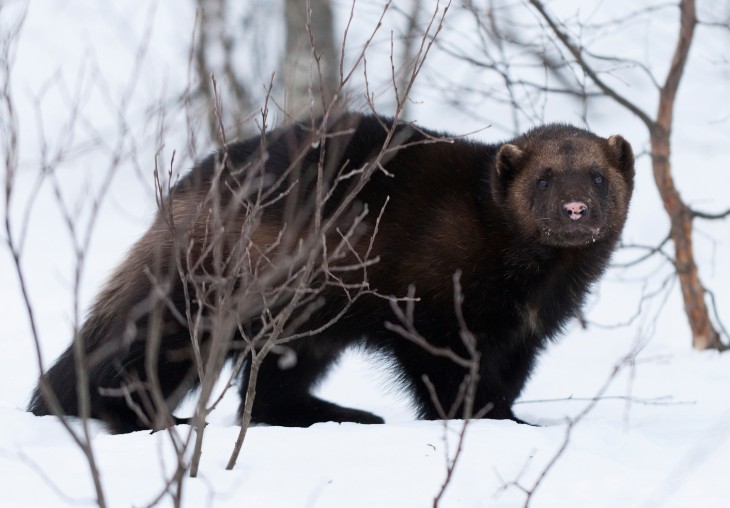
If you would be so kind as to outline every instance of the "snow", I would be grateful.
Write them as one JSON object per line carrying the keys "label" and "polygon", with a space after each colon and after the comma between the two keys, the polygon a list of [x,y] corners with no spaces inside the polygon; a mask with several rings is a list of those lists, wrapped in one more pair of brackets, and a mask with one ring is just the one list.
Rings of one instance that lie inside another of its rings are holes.
{"label": "snow", "polygon": [[[535,493],[534,506],[650,507],[726,506],[726,469],[730,453],[729,410],[717,401],[725,400],[730,359],[713,353],[687,353],[639,365],[631,391],[634,403],[620,398],[601,400],[585,418],[573,427],[568,447]],[[325,423],[302,429],[259,427],[250,429],[239,461],[233,471],[224,470],[239,428],[212,422],[206,430],[200,478],[185,480],[184,506],[335,507],[428,506],[444,481],[447,456],[452,458],[463,422],[410,422],[401,415],[380,426]],[[530,488],[564,442],[568,426],[559,420],[583,409],[589,403],[583,400],[530,403],[542,383],[551,383],[555,376],[541,368],[517,409],[520,417],[543,424],[539,427],[500,421],[476,421],[468,423],[463,451],[443,500],[443,506],[521,506],[525,495],[511,481]],[[87,500],[93,495],[84,458],[53,417],[34,417],[17,409],[0,410],[3,431],[0,435],[0,474],[5,480],[2,494],[3,506],[57,506],[68,500]],[[110,506],[143,506],[158,495],[164,483],[163,471],[170,471],[175,464],[166,433],[140,432],[112,437],[96,428],[94,445]],[[603,383],[603,372],[592,374],[560,364],[565,387],[548,391],[553,397],[593,397],[593,383]],[[359,388],[358,380],[341,373],[332,384]],[[559,349],[579,349],[581,337],[572,335]],[[626,395],[626,379],[615,379],[613,394]],[[592,357],[593,366],[607,363]],[[358,371],[358,359],[350,362]],[[185,436],[186,425],[177,429]]]}
{"label": "snow", "polygon": [[[575,325],[545,353],[515,409],[519,417],[538,426],[486,420],[468,422],[462,452],[440,505],[447,507],[523,507],[527,493],[557,456],[529,501],[534,507],[730,507],[730,459],[730,354],[692,351],[678,287],[671,283],[631,321],[641,296],[659,290],[670,269],[658,261],[634,271],[611,270],[586,309],[591,324],[586,331]],[[144,106],[159,96],[174,96],[176,82],[185,82],[186,49],[194,13],[180,2],[161,1],[154,10],[132,8],[123,2],[100,2],[91,7],[71,2],[36,2],[30,6],[16,62],[14,88],[20,113],[21,167],[12,208],[14,229],[20,232],[23,209],[34,194],[22,259],[46,367],[67,346],[71,332],[103,281],[149,222],[155,208],[151,172],[157,148],[154,125],[146,125]],[[380,359],[352,350],[319,389],[320,397],[382,414],[387,424],[376,426],[324,423],[303,430],[261,426],[249,429],[238,463],[231,472],[225,468],[239,430],[235,424],[236,396],[230,393],[208,420],[199,477],[184,479],[183,506],[322,507],[430,507],[443,482],[465,422],[416,422],[407,394],[393,389],[390,374]],[[0,247],[0,492],[0,507],[90,505],[95,499],[86,459],[55,417],[36,417],[24,411],[38,371],[27,315],[8,248]],[[693,205],[712,210],[727,209],[730,159],[727,36],[709,30],[698,38],[690,73],[680,89],[673,158],[679,187]],[[70,211],[86,229],[91,212],[87,197],[96,195],[109,170],[115,174],[91,233],[79,290],[80,309],[74,310],[73,247],[50,182],[35,189],[41,131],[55,147],[68,126],[69,100],[56,86],[43,91],[51,76],[61,74],[72,91],[80,82],[93,91],[82,111],[88,127],[74,129],[76,147],[94,138],[91,132],[115,133],[114,101],[134,65],[134,43],[142,40],[147,25],[152,26],[148,61],[129,107],[139,145],[134,147],[138,163],[111,168],[99,145],[70,155],[57,171],[57,184]],[[98,423],[91,422],[92,444],[109,506],[145,506],[160,496],[176,462],[168,432],[108,435]],[[696,246],[703,282],[715,292],[721,316],[728,321],[730,228],[726,222],[697,222]],[[627,243],[655,244],[665,235],[668,226],[653,186],[646,156],[638,161],[637,189],[625,238]],[[432,90],[418,90],[413,114],[427,126],[463,132],[481,128],[435,101]],[[604,104],[590,125],[603,134],[619,132],[631,139],[638,153],[645,146],[646,134],[634,119]],[[169,161],[172,150],[178,148],[177,170],[184,171],[198,154],[185,153],[185,142],[171,134],[159,160]],[[578,112],[556,105],[547,110],[546,119],[576,121]],[[636,58],[664,59],[666,49],[654,43],[650,50],[635,44]],[[660,19],[650,25],[659,41],[674,37]],[[19,3],[5,5],[0,25],[4,28]],[[504,137],[504,130],[477,134],[488,139]],[[98,90],[101,75],[109,84],[108,96]],[[616,260],[630,260],[636,253],[620,252]],[[192,430],[180,425],[175,431],[185,438]],[[171,113],[167,126],[185,121]],[[651,94],[647,94],[646,110],[654,110]],[[171,498],[163,495],[160,506],[171,506]],[[563,2],[562,7],[569,15],[574,4]],[[630,93],[643,94],[632,80]],[[464,68],[447,68],[459,77]],[[621,327],[601,327],[619,322],[629,323]],[[567,423],[589,409],[574,425]],[[624,361],[637,350],[634,361]]]}

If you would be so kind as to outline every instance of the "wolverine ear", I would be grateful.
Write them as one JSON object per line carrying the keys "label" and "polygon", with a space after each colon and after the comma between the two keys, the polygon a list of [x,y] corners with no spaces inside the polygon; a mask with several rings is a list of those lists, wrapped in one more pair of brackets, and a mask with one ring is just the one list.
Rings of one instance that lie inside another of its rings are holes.
{"label": "wolverine ear", "polygon": [[494,166],[494,176],[491,180],[491,189],[493,198],[496,203],[502,203],[506,200],[510,184],[517,174],[523,162],[525,152],[517,146],[512,144],[504,144],[498,149]]}
{"label": "wolverine ear", "polygon": [[620,135],[613,135],[607,139],[609,148],[613,156],[618,169],[626,176],[633,176],[634,172],[634,155],[630,144]]}
{"label": "wolverine ear", "polygon": [[496,158],[495,170],[498,176],[503,179],[510,180],[516,175],[517,171],[520,166],[520,162],[524,155],[524,151],[515,145],[511,144],[504,144],[499,149]]}

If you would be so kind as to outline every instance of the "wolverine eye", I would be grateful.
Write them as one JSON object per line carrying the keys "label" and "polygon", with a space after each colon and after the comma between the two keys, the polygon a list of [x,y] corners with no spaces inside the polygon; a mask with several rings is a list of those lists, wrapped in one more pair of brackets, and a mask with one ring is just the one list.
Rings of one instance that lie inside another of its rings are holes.
{"label": "wolverine eye", "polygon": [[595,185],[599,186],[603,184],[604,183],[604,179],[603,176],[599,176],[601,175],[594,177],[593,181]]}
{"label": "wolverine eye", "polygon": [[548,188],[550,184],[549,180],[543,178],[538,181],[538,187],[541,189],[546,189]]}

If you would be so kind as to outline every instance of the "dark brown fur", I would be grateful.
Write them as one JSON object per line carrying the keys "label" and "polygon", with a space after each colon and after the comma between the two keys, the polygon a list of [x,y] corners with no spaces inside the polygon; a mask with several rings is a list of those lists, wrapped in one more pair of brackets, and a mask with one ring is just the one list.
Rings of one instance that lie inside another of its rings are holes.
{"label": "dark brown fur", "polygon": [[[292,300],[293,289],[266,301],[254,298],[283,284],[292,271],[305,265],[313,252],[332,269],[318,274],[311,282],[317,290],[317,301],[291,316],[285,336],[321,328],[319,333],[286,344],[296,355],[296,364],[280,367],[276,351],[262,363],[253,410],[254,421],[278,425],[306,426],[319,421],[382,422],[376,415],[331,404],[309,393],[345,348],[356,343],[392,355],[399,378],[411,388],[421,418],[440,418],[422,376],[430,378],[442,407],[449,408],[456,399],[467,370],[392,332],[384,323],[396,321],[388,297],[403,298],[415,287],[414,326],[430,343],[466,355],[454,306],[454,273],[459,273],[464,295],[463,316],[482,356],[474,407],[492,406],[486,417],[514,419],[511,407],[527,380],[537,354],[578,311],[593,282],[603,273],[623,227],[633,188],[633,155],[629,144],[618,135],[605,139],[569,125],[549,125],[535,129],[507,143],[488,145],[460,139],[436,141],[441,135],[373,116],[344,115],[322,137],[299,125],[231,146],[200,164],[175,187],[158,217],[102,291],[80,333],[91,361],[89,375],[91,416],[103,419],[115,433],[150,427],[115,390],[126,386],[135,405],[148,409],[146,392],[130,382],[148,380],[144,366],[148,337],[154,332],[162,337],[156,372],[164,398],[172,409],[196,382],[185,310],[213,312],[214,302],[187,301],[181,275],[189,282],[207,277],[227,281],[241,326],[253,333],[260,329],[264,306],[275,314]],[[78,414],[72,347],[45,374],[65,414]],[[323,208],[324,242],[314,233],[318,169],[323,192],[333,191]],[[36,414],[50,414],[50,408],[37,389],[29,409]],[[337,177],[360,168],[374,169],[359,189],[360,172],[333,185]],[[244,373],[240,391],[244,397],[248,380]],[[269,193],[264,201],[251,198],[259,192]],[[353,228],[353,219],[362,213],[362,222]],[[268,203],[252,213],[254,203]]]}

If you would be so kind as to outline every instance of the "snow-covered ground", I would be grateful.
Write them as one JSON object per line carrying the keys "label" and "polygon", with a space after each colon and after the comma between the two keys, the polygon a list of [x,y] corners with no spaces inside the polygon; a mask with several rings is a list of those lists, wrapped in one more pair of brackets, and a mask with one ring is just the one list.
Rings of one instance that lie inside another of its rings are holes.
{"label": "snow-covered ground", "polygon": [[[500,421],[474,421],[467,425],[463,450],[442,501],[442,507],[521,507],[543,472],[548,471],[531,497],[531,507],[730,507],[730,354],[692,351],[677,284],[644,305],[641,315],[631,322],[641,296],[659,290],[669,267],[657,262],[638,271],[611,270],[588,306],[589,329],[575,326],[546,352],[515,410],[520,417],[539,427]],[[145,125],[143,105],[180,88],[174,82],[186,76],[170,62],[185,62],[193,13],[179,7],[183,2],[162,1],[156,10],[144,11],[121,2],[96,2],[94,7],[40,0],[30,6],[15,66],[14,91],[20,116],[21,168],[12,207],[18,231],[28,199],[37,196],[29,218],[22,259],[46,366],[69,344],[73,321],[73,251],[50,180],[37,190],[32,186],[38,174],[39,124],[35,109],[40,108],[50,149],[61,143],[83,56],[100,68],[84,76],[91,91],[83,109],[95,132],[117,132],[113,107],[99,90],[101,77],[108,81],[109,97],[121,92],[126,78],[148,16],[155,15],[145,76],[133,95],[141,106],[129,106],[137,141],[149,140],[134,147],[139,166],[128,164],[119,167],[102,205],[86,255],[79,299],[82,313],[107,275],[146,226],[155,208],[151,182],[155,126]],[[391,390],[388,372],[377,359],[353,351],[319,389],[322,397],[382,414],[388,423],[380,426],[321,424],[305,429],[252,427],[234,471],[224,470],[238,432],[234,418],[237,400],[228,396],[208,421],[199,478],[185,480],[182,498],[184,506],[323,507],[430,507],[443,482],[464,422],[420,422],[413,419],[406,394]],[[26,313],[10,255],[3,245],[0,256],[0,507],[93,505],[94,493],[85,458],[54,417],[38,418],[24,412],[38,369]],[[692,205],[715,211],[728,208],[730,181],[730,81],[727,63],[730,38],[716,31],[699,37],[679,102],[673,155],[678,185]],[[93,425],[93,444],[107,500],[111,506],[144,506],[158,497],[175,462],[167,433],[112,436]],[[697,248],[703,281],[715,291],[721,317],[730,321],[730,226],[727,222],[698,224]],[[98,147],[69,154],[57,172],[58,189],[82,225],[89,219],[89,206],[82,198],[97,194],[107,167]],[[653,186],[647,157],[638,158],[637,190],[625,238],[628,243],[656,244],[665,235],[668,226]],[[605,104],[590,126],[602,134],[625,133],[639,153],[645,148],[646,134],[633,118]],[[477,127],[434,103],[425,91],[413,114],[427,126],[462,132]],[[577,122],[577,113],[569,109],[548,112],[547,119]],[[661,37],[641,48],[655,58],[665,57]],[[55,74],[68,81],[67,94],[56,84],[42,92]],[[480,132],[483,139],[499,139],[504,133]],[[163,159],[182,144],[166,144]],[[11,17],[12,9],[0,15],[3,28]],[[632,259],[632,252],[621,252],[619,259]],[[629,321],[624,327],[599,327]],[[635,350],[635,361],[624,361]],[[575,426],[566,422],[580,416]]]}
{"label": "snow-covered ground", "polygon": [[[383,426],[326,423],[303,429],[257,427],[250,429],[240,458],[233,472],[224,470],[239,430],[232,422],[235,399],[225,404],[206,429],[200,477],[184,481],[184,506],[325,507],[429,507],[445,478],[447,459],[453,455],[463,422],[414,422],[405,401],[394,394],[382,397],[384,375],[361,357],[352,355],[321,390],[325,396],[375,411],[387,417]],[[727,507],[727,468],[730,461],[730,406],[726,395],[730,381],[730,356],[713,353],[693,353],[685,347],[673,350],[659,345],[647,347],[637,363],[616,376],[601,401],[572,428],[568,446],[535,492],[532,507]],[[547,354],[517,408],[518,415],[540,427],[501,421],[478,421],[468,424],[463,451],[441,506],[521,507],[526,499],[522,487],[530,489],[565,442],[569,428],[563,418],[583,411],[609,377],[615,361],[631,348],[631,340],[611,332],[593,336],[573,332]],[[0,475],[3,479],[2,506],[57,506],[89,502],[94,494],[85,459],[54,417],[38,418],[22,411],[30,384],[17,382],[3,386],[5,398],[15,400],[0,407]],[[113,437],[97,428],[93,442],[105,491],[112,506],[143,506],[158,496],[175,463],[167,434],[141,432]],[[4,367],[27,379],[22,364],[3,363]]]}

